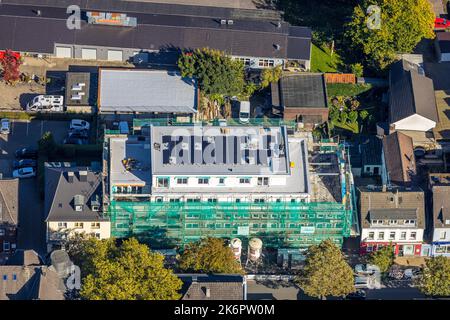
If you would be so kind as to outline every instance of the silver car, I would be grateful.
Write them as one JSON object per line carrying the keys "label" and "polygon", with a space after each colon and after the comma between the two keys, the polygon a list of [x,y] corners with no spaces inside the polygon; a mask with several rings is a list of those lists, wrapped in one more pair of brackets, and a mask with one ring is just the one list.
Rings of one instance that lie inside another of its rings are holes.
{"label": "silver car", "polygon": [[1,124],[0,131],[1,134],[10,134],[10,120],[6,118],[0,120]]}

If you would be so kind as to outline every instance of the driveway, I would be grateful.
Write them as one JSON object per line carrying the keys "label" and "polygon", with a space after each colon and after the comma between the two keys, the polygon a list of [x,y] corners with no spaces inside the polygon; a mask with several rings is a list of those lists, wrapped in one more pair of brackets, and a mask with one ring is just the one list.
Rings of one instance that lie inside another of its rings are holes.
{"label": "driveway", "polygon": [[[29,179],[21,179],[19,183],[19,219],[18,248],[23,249],[33,249],[42,254],[46,253],[45,242],[45,230],[43,206],[43,202],[39,195],[36,177]],[[57,143],[61,143],[67,133],[68,121],[46,121],[42,120],[22,121],[11,120],[11,132],[9,136],[0,136],[0,171],[4,177],[12,177],[12,162],[15,158],[14,153],[17,148],[30,146],[37,147],[37,142],[44,132],[48,131],[52,132]]]}

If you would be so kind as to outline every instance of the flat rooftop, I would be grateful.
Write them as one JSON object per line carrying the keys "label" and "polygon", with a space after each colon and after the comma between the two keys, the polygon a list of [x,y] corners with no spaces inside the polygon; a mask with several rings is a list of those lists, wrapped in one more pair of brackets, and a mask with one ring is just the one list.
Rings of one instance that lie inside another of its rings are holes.
{"label": "flat rooftop", "polygon": [[189,127],[155,126],[151,130],[152,152],[152,166],[153,174],[157,175],[164,174],[175,175],[183,173],[200,174],[257,175],[262,174],[283,175],[289,174],[287,135],[284,127],[272,127],[268,128],[258,127],[199,127],[193,126]]}
{"label": "flat rooftop", "polygon": [[[269,189],[265,186],[258,186],[246,188],[224,187],[213,189],[211,193],[230,193],[234,192],[257,193],[309,193],[310,185],[308,174],[307,146],[305,139],[295,138],[287,138],[285,127],[201,127],[151,126],[151,136],[145,138],[134,136],[110,138],[110,183],[114,186],[144,186],[143,193],[186,193],[186,190],[176,190],[176,188],[159,188],[152,185],[152,175],[165,176],[262,176],[283,177],[284,183],[271,185]],[[205,187],[189,187],[189,193],[205,193]],[[127,168],[124,161],[131,158],[132,165]]]}
{"label": "flat rooftop", "polygon": [[100,69],[99,74],[99,112],[150,112],[173,113],[195,113],[197,108],[197,97],[198,91],[194,79],[182,78],[178,72],[159,70],[112,69]]}

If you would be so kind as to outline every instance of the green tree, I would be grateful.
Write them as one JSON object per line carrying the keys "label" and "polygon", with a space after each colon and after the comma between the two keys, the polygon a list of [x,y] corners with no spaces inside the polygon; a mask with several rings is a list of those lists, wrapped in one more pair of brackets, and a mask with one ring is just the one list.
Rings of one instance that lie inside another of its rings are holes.
{"label": "green tree", "polygon": [[390,244],[389,246],[385,246],[371,253],[369,257],[369,263],[375,265],[379,267],[381,272],[386,272],[390,269],[394,262],[395,256],[393,248]]}
{"label": "green tree", "polygon": [[225,54],[224,52],[207,48],[197,49],[193,52],[185,52],[180,55],[178,62],[178,66],[183,77],[193,77],[197,79],[200,89],[208,96],[216,94],[227,96],[237,96],[243,93],[246,82],[245,81],[244,65],[242,61],[236,60]]}
{"label": "green tree", "polygon": [[427,260],[426,262],[426,266],[423,271],[417,282],[419,288],[424,294],[434,296],[450,296],[450,259],[442,256],[438,256]]}
{"label": "green tree", "polygon": [[350,66],[351,70],[352,73],[357,77],[362,77],[364,72],[363,65],[360,63],[355,63]]}
{"label": "green tree", "polygon": [[366,110],[362,110],[359,112],[359,116],[362,121],[363,121],[369,116],[369,112]]}
{"label": "green tree", "polygon": [[222,239],[209,237],[208,238],[204,238],[196,242],[188,244],[180,258],[179,266],[182,270],[191,272],[214,273],[243,273],[242,269],[240,265],[236,260],[230,247],[226,245]]}
{"label": "green tree", "polygon": [[43,153],[48,155],[54,152],[56,148],[56,144],[54,140],[53,134],[50,132],[45,132],[42,136],[40,140],[38,141],[38,145],[39,151]]}
{"label": "green tree", "polygon": [[297,283],[306,294],[313,297],[324,298],[328,296],[344,296],[355,291],[354,284],[354,278],[352,269],[345,260],[341,251],[331,240],[326,240],[317,245],[309,246],[306,257],[305,266],[296,279]]}
{"label": "green tree", "polygon": [[272,82],[278,82],[282,75],[282,70],[281,66],[276,66],[276,67],[265,69],[261,71],[261,88],[265,88],[269,86]]}
{"label": "green tree", "polygon": [[86,239],[76,239],[69,247],[69,254],[76,265],[80,266],[82,273],[82,287],[79,295],[84,299],[93,300],[171,300],[180,298],[179,291],[182,285],[181,281],[171,270],[164,267],[164,257],[157,253],[150,251],[146,245],[138,243],[134,238],[123,241],[119,247],[114,239],[100,240],[92,238]]}
{"label": "green tree", "polygon": [[346,122],[348,118],[348,113],[346,111],[342,111],[340,114],[340,119],[342,123],[346,123]]}
{"label": "green tree", "polygon": [[[352,20],[347,26],[345,36],[352,50],[359,53],[359,58],[364,58],[366,63],[373,68],[377,70],[383,70],[394,60],[397,53],[411,53],[417,44],[424,38],[434,38],[433,26],[435,17],[432,6],[428,0],[363,0],[361,4],[357,5],[354,10]],[[374,16],[367,14],[367,10],[370,5],[377,5],[380,9],[380,28],[368,27],[371,23]]]}
{"label": "green tree", "polygon": [[349,119],[350,123],[354,123],[356,122],[358,118],[358,114],[357,111],[350,111],[348,114],[348,121]]}

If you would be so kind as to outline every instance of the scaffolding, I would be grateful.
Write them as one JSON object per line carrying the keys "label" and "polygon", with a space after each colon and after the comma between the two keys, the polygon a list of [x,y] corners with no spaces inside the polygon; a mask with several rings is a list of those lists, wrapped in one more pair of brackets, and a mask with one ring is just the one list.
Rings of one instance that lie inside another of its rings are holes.
{"label": "scaffolding", "polygon": [[112,226],[112,236],[120,238],[133,236],[144,239],[166,240],[174,245],[181,245],[208,236],[224,238],[238,237],[242,238],[259,237],[270,247],[293,247],[300,248],[319,243],[325,239],[330,239],[338,245],[342,244],[343,237],[349,236],[352,223],[352,216],[351,211],[346,209],[344,204],[336,203],[313,203],[281,202],[261,203],[199,202],[195,203],[183,202],[133,202],[113,200],[110,204],[109,210]]}

